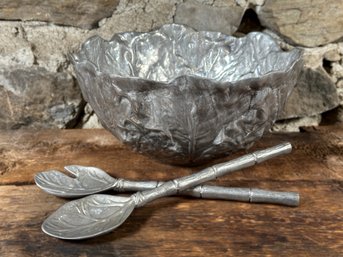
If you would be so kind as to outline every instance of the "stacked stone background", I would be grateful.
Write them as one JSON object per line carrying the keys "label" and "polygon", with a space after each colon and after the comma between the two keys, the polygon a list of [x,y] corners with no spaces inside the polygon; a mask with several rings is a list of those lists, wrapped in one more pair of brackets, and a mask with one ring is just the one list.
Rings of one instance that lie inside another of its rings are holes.
{"label": "stacked stone background", "polygon": [[115,33],[129,31],[148,31],[167,23],[182,23],[199,30],[219,31],[237,36],[253,31],[263,31],[273,36],[283,48],[300,47],[304,49],[304,69],[280,119],[273,129],[278,130],[299,131],[299,127],[339,122],[343,122],[343,1],[329,0],[202,0],[73,0],[66,1],[54,0],[1,0],[0,5],[0,129],[39,128],[70,128],[77,127],[88,128],[101,126],[90,107],[83,99],[73,74],[73,70],[68,59],[68,53],[74,51],[88,38],[96,34],[108,39]]}

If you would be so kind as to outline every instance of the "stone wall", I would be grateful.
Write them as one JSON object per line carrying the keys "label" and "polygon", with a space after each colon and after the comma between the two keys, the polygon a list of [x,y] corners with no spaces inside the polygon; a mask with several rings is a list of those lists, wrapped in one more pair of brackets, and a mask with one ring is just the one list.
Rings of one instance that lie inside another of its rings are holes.
{"label": "stone wall", "polygon": [[218,0],[73,0],[66,1],[52,0],[1,0],[0,6],[0,129],[37,128],[65,128],[80,127],[87,128],[100,126],[93,112],[83,99],[73,74],[72,68],[68,60],[68,53],[78,48],[83,41],[97,33],[108,40],[114,33],[128,31],[148,31],[167,23],[181,23],[186,24],[198,30],[212,30],[240,36],[251,31],[263,31],[272,35],[286,49],[296,46],[304,49],[304,69],[295,89],[284,111],[273,130],[291,130],[298,131],[300,126],[343,121],[343,2],[335,0]]}

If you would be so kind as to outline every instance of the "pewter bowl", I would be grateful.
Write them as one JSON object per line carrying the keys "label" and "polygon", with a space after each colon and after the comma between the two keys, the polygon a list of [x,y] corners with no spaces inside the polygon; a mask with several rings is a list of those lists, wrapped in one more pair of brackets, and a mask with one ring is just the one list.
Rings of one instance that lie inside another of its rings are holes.
{"label": "pewter bowl", "polygon": [[71,56],[77,78],[86,101],[92,106],[103,126],[119,139],[137,151],[171,164],[193,165],[249,147],[269,129],[281,111],[288,96],[296,83],[301,64],[300,59],[301,51],[297,49],[287,52],[282,51],[274,40],[266,34],[254,32],[240,39],[215,32],[197,32],[183,25],[170,24],[148,33],[133,32],[116,34],[109,42],[97,36],[89,39],[83,44],[81,50]]}

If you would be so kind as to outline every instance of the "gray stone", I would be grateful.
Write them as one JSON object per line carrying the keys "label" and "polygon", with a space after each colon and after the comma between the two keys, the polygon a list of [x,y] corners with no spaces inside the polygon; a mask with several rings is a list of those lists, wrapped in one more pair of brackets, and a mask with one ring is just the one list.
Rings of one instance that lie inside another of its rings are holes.
{"label": "gray stone", "polygon": [[341,105],[338,109],[337,120],[339,122],[343,122],[343,108]]}
{"label": "gray stone", "polygon": [[343,108],[343,79],[342,79],[338,81],[336,85],[337,89],[337,92],[339,99],[341,107]]}
{"label": "gray stone", "polygon": [[343,79],[343,65],[342,65],[338,63],[332,63],[331,66],[331,73],[335,80],[338,80]]}
{"label": "gray stone", "polygon": [[173,23],[173,18],[175,15],[176,5],[182,1],[180,0],[157,0],[139,1],[121,0],[117,8],[110,18],[106,18],[100,22],[100,28],[93,31],[98,35],[106,39],[110,39],[115,33],[133,31],[146,32],[159,27],[167,23]]}
{"label": "gray stone", "polygon": [[254,6],[261,6],[265,4],[265,0],[249,0],[250,4]]}
{"label": "gray stone", "polygon": [[[78,48],[84,40],[93,34],[89,32],[81,29],[70,27],[64,27],[53,25],[48,26],[44,23],[38,22],[27,22],[22,24],[22,28],[25,34],[26,40],[33,46],[32,51],[34,55],[36,65],[44,68],[51,72],[56,72],[65,70],[69,66],[68,54]],[[6,35],[0,36],[3,37]]]}
{"label": "gray stone", "polygon": [[304,63],[303,69],[296,85],[286,104],[283,112],[279,117],[279,119],[286,119],[310,116],[319,114],[332,109],[339,105],[338,93],[334,82],[335,80],[332,74],[328,74],[323,67],[323,61],[324,57],[327,53],[337,49],[337,44],[329,44],[327,46],[309,49],[304,49],[303,59]]}
{"label": "gray stone", "polygon": [[326,58],[326,57],[330,56],[332,52],[339,52],[339,44],[329,44],[321,47],[311,48],[304,48],[304,55],[305,65],[313,68],[324,65],[323,64],[323,59],[324,59],[331,62],[332,61]]}
{"label": "gray stone", "polygon": [[70,0],[66,1],[54,0],[2,0],[0,3],[0,19],[5,20],[39,21],[43,21],[72,26],[88,29],[94,28],[99,20],[112,15],[118,4],[119,0],[94,0],[90,1],[86,0]]}
{"label": "gray stone", "polygon": [[334,108],[338,106],[339,102],[336,88],[330,77],[326,73],[323,68],[319,67],[314,69],[312,68],[305,67],[300,75],[297,83],[293,91],[287,101],[283,113],[279,117],[279,119],[285,119],[299,117],[303,117],[315,115],[329,110]]}
{"label": "gray stone", "polygon": [[243,7],[249,6],[251,7],[260,6],[264,5],[265,1],[266,0],[235,0],[235,2],[239,5]]}
{"label": "gray stone", "polygon": [[189,26],[199,31],[218,31],[230,35],[234,33],[238,28],[245,11],[245,8],[237,4],[234,0],[226,1],[225,6],[223,2],[221,7],[204,4],[198,0],[188,0],[183,3],[178,5],[176,10],[175,19],[174,18],[175,23],[184,24]]}
{"label": "gray stone", "polygon": [[[164,24],[173,22],[177,6],[183,1],[179,0],[164,0],[134,1],[122,0],[119,4],[111,17],[102,19],[100,28],[89,31],[73,27],[59,26],[42,22],[18,22],[0,21],[0,66],[4,67],[13,66],[17,67],[37,65],[52,72],[64,71],[69,69],[68,53],[72,52],[79,47],[80,43],[85,41],[89,37],[98,34],[107,39],[111,38],[114,33],[129,31],[148,31]],[[208,7],[216,9],[227,8],[231,5],[237,5],[231,1],[220,1],[200,1]]]}
{"label": "gray stone", "polygon": [[20,23],[16,22],[10,23],[12,22],[1,22],[0,25],[0,66],[32,66],[35,60],[34,55],[32,51],[32,45],[25,37],[25,32],[22,27]]}
{"label": "gray stone", "polygon": [[338,61],[342,58],[339,52],[338,46],[336,49],[333,49],[325,53],[324,56],[325,59],[332,62]]}
{"label": "gray stone", "polygon": [[256,11],[261,22],[265,26],[279,33],[286,39],[294,44],[311,47],[323,45],[338,40],[343,37],[343,1],[331,0],[324,1],[322,0],[297,0],[293,1],[285,0],[266,0],[263,6],[256,7]]}
{"label": "gray stone", "polygon": [[0,129],[36,128],[63,128],[72,127],[75,123],[83,106],[83,102],[79,88],[72,77],[66,73],[51,73],[41,68],[28,68],[26,69],[14,69],[10,70],[0,69]]}
{"label": "gray stone", "polygon": [[271,131],[276,132],[300,132],[300,128],[302,127],[315,126],[319,126],[319,125],[321,121],[321,115],[315,115],[313,116],[306,117],[300,118],[290,119],[276,122],[273,126],[271,130]]}
{"label": "gray stone", "polygon": [[89,104],[87,103],[84,109],[84,115],[81,122],[80,127],[86,129],[103,128],[98,118]]}
{"label": "gray stone", "polygon": [[16,22],[0,21],[0,67],[19,67],[21,68],[30,67],[34,65],[47,69],[48,71],[55,72],[62,71],[68,68],[69,63],[67,57],[68,54],[78,48],[81,42],[92,35],[92,33],[78,28],[57,26],[52,24],[48,25],[46,23],[38,22]]}
{"label": "gray stone", "polygon": [[338,47],[338,52],[341,53],[339,54],[343,56],[343,42],[339,42],[337,43]]}

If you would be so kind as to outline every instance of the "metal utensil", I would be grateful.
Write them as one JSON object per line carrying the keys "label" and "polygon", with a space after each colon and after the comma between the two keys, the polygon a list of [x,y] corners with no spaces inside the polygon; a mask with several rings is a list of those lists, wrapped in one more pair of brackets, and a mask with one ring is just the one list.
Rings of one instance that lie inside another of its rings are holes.
{"label": "metal utensil", "polygon": [[[36,185],[46,192],[59,197],[72,198],[81,197],[93,194],[112,189],[117,192],[130,192],[141,191],[155,188],[162,185],[164,181],[133,181],[120,178],[114,178],[101,169],[94,167],[89,167],[77,165],[65,166],[65,170],[75,176],[74,178],[70,177],[59,171],[53,170],[37,173],[35,176]],[[202,185],[178,193],[181,195],[191,196],[200,198],[230,200],[255,203],[268,203],[292,206],[299,206],[299,194],[294,192],[282,192],[263,190],[254,188],[221,187],[217,186]]]}
{"label": "metal utensil", "polygon": [[154,189],[135,193],[129,197],[123,197],[100,194],[91,195],[77,200],[71,201],[65,204],[47,218],[42,225],[42,230],[47,234],[51,236],[63,239],[83,239],[98,236],[109,232],[121,225],[129,216],[135,207],[139,207],[149,202],[161,197],[171,195],[190,188],[237,170],[252,166],[256,164],[271,158],[291,151],[291,146],[288,142],[277,146],[255,152],[230,161],[207,168],[195,174],[183,177],[169,181]]}

